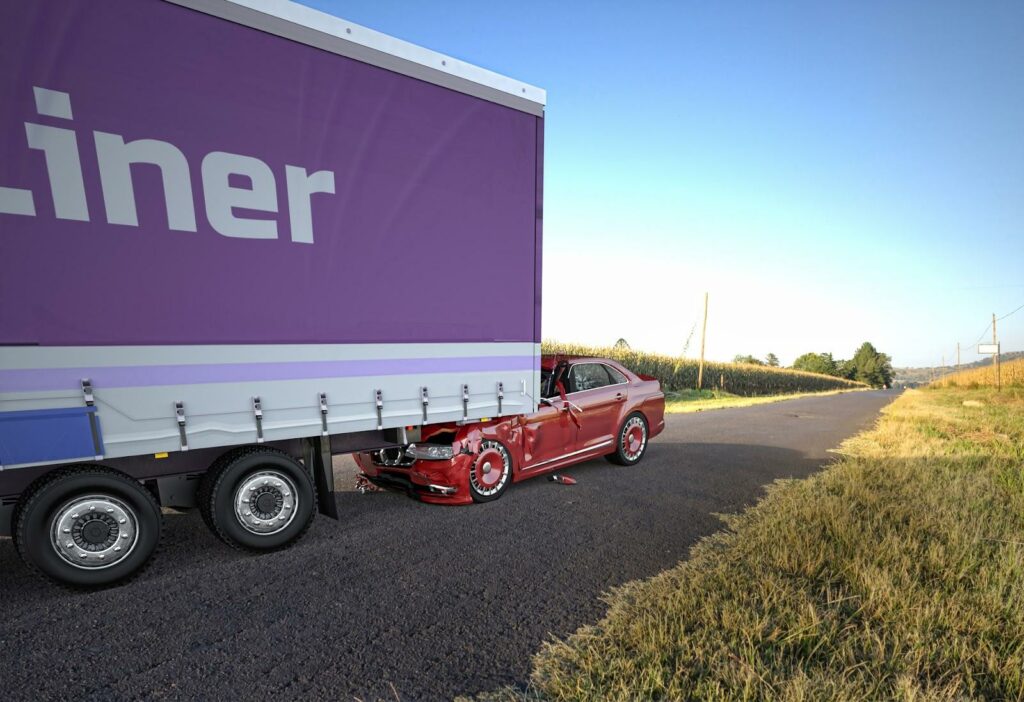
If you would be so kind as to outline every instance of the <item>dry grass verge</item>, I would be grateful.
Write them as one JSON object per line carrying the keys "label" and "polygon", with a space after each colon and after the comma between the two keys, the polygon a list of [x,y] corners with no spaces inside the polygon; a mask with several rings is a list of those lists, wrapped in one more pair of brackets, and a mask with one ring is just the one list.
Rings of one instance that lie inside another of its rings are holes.
{"label": "dry grass verge", "polygon": [[1024,699],[1024,391],[930,389],[906,393],[887,409],[877,427],[843,444],[839,461],[810,479],[775,483],[760,503],[743,514],[726,518],[727,529],[697,544],[688,560],[652,579],[631,583],[608,594],[608,616],[563,641],[550,641],[537,656],[527,690],[505,689],[481,698],[491,700],[820,700],[898,700]]}

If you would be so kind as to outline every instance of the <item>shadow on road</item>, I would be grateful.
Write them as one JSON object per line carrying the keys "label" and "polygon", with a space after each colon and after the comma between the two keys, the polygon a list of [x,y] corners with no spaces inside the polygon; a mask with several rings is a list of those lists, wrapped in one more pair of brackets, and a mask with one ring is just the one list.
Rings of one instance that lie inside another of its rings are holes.
{"label": "shadow on road", "polygon": [[[691,544],[722,525],[712,514],[735,511],[754,502],[773,479],[806,476],[824,463],[797,451],[769,446],[688,442],[667,437],[653,441],[646,459],[627,469],[597,459],[569,470],[579,484],[566,487],[541,478],[514,485],[498,502],[465,507],[423,505],[397,493],[339,493],[340,522],[319,518],[305,540],[286,552],[256,556],[232,551],[209,534],[197,514],[167,516],[163,546],[150,570],[130,585],[84,596],[38,582],[20,564],[9,539],[0,543],[0,588],[5,616],[0,623],[0,642],[19,656],[5,656],[0,668],[7,689],[40,696],[64,696],[84,689],[101,696],[155,695],[236,697],[252,679],[261,678],[264,692],[293,696],[324,694],[392,697],[390,683],[407,699],[448,697],[524,680],[530,657],[547,635],[565,635],[602,615],[599,594],[613,586],[660,572],[685,557]],[[102,646],[80,646],[81,637],[104,642]]]}

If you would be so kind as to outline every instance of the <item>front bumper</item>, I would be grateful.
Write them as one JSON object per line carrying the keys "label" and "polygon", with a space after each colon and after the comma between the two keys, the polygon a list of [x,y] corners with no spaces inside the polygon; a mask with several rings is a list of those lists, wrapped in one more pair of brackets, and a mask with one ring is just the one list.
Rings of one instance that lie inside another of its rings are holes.
{"label": "front bumper", "polygon": [[355,454],[355,459],[361,470],[376,484],[402,491],[424,502],[439,504],[471,504],[472,500],[469,491],[469,471],[473,457],[466,454],[457,454],[450,460],[415,460],[405,465],[383,465],[373,451]]}

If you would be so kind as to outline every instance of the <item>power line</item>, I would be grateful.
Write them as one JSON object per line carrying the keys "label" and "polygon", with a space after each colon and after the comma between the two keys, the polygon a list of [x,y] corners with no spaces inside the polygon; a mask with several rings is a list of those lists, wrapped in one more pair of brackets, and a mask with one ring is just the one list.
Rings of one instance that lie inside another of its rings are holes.
{"label": "power line", "polygon": [[1021,310],[1024,309],[1024,304],[1022,304],[1022,305],[1015,309],[1011,312],[1001,317],[999,317],[997,321],[1000,321],[1009,317]]}
{"label": "power line", "polygon": [[968,345],[968,348],[972,346],[976,346],[986,335],[991,327],[991,322],[984,329],[973,344]]}
{"label": "power line", "polygon": [[[992,327],[992,323],[989,323],[979,335],[975,342],[967,346],[968,348],[977,345],[986,335]],[[1012,311],[996,319],[995,321],[1001,321],[1011,316],[1024,309],[1024,303]]]}

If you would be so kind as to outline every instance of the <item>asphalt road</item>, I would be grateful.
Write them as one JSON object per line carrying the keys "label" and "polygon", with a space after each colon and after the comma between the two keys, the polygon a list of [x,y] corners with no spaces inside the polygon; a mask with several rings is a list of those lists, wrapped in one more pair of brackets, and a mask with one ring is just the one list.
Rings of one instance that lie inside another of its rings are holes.
{"label": "asphalt road", "polygon": [[547,636],[564,636],[603,615],[600,593],[625,581],[650,576],[675,564],[699,538],[721,528],[713,513],[737,511],[760,497],[763,486],[778,478],[807,476],[830,460],[829,449],[873,422],[894,392],[864,392],[672,417],[639,465],[625,469],[598,459],[571,469],[579,484],[568,487],[540,479],[513,486],[498,502],[468,507],[430,507],[393,493],[338,495],[341,523],[320,517],[304,540],[288,551],[262,556],[241,555],[218,543],[196,514],[167,516],[163,546],[151,569],[129,586],[87,595],[75,595],[35,580],[21,565],[9,540],[0,541],[0,678],[5,699],[74,698],[78,700],[130,698],[252,700],[309,698],[352,699],[442,699],[526,681],[531,656]]}

